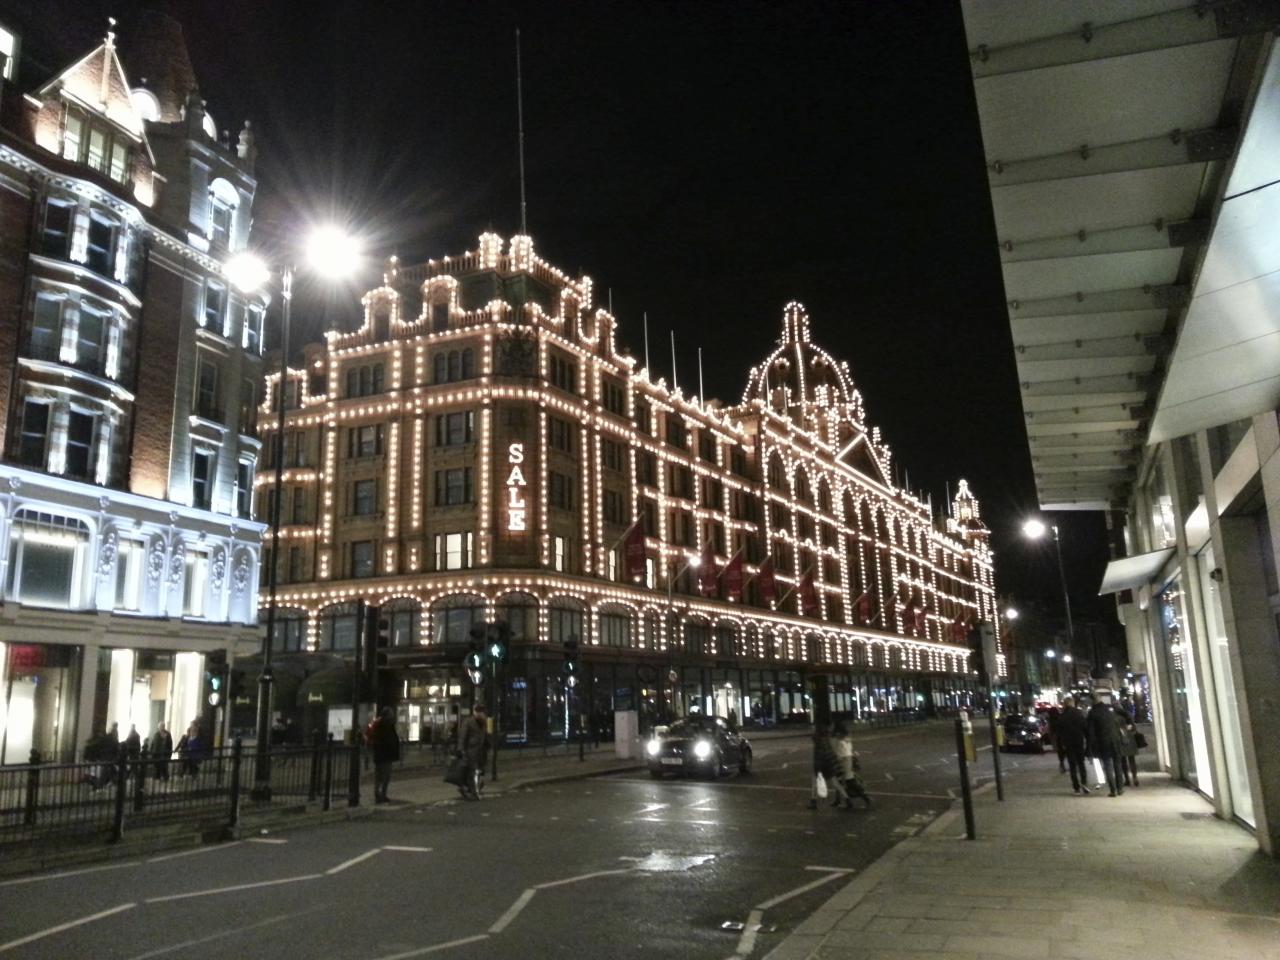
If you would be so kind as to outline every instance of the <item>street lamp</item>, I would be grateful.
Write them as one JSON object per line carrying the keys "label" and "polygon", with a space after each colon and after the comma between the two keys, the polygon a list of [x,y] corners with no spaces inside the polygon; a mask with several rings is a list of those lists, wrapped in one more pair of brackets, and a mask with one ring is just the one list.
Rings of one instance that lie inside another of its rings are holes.
{"label": "street lamp", "polygon": [[[274,446],[274,472],[271,514],[271,556],[268,571],[268,604],[266,630],[263,642],[263,665],[259,680],[256,726],[256,751],[253,798],[263,800],[270,798],[270,752],[272,677],[271,661],[275,623],[279,557],[280,517],[282,495],[291,305],[295,265],[289,264],[280,269],[281,308],[280,377],[277,403],[278,415]],[[355,240],[335,227],[325,226],[314,230],[306,242],[306,263],[312,273],[330,281],[350,275],[359,262],[359,248]],[[230,282],[244,293],[253,293],[270,281],[271,269],[262,258],[250,252],[242,252],[232,257],[223,267]],[[353,699],[359,695],[353,688]]]}
{"label": "street lamp", "polygon": [[1004,613],[1006,619],[1012,621],[1017,620],[1020,614],[1016,608],[1011,607],[1006,609]]}
{"label": "street lamp", "polygon": [[[695,555],[686,556],[684,565],[678,568],[676,572],[668,577],[667,606],[668,613],[674,621],[674,582],[687,571],[697,569],[700,562],[699,556]],[[674,649],[675,635],[674,624],[668,636],[668,673],[667,678],[671,696],[671,702],[672,720],[676,709]]]}
{"label": "street lamp", "polygon": [[[1038,518],[1029,518],[1022,526],[1022,532],[1029,540],[1039,540],[1048,533],[1052,534],[1063,593],[1068,636],[1068,649],[1074,651],[1074,631],[1067,580],[1061,551],[1059,527],[1055,524],[1047,525]],[[1063,662],[1073,662],[1069,655],[1063,657]],[[1077,676],[1073,667],[1073,682]]]}

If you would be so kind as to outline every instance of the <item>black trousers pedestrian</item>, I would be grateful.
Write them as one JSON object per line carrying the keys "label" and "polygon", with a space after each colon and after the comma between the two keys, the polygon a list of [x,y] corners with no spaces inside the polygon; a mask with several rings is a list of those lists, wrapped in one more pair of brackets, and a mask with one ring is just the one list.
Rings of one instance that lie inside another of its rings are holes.
{"label": "black trousers pedestrian", "polygon": [[1085,755],[1083,747],[1073,748],[1061,748],[1065,753],[1071,778],[1073,790],[1077,791],[1083,787],[1087,788],[1087,778],[1085,768]]}
{"label": "black trousers pedestrian", "polygon": [[1054,742],[1059,762],[1059,766],[1060,772],[1064,772],[1066,769],[1065,759],[1067,754],[1067,751],[1058,735],[1054,733]]}
{"label": "black trousers pedestrian", "polygon": [[1118,794],[1123,792],[1123,781],[1122,758],[1117,750],[1102,751],[1099,756],[1107,782],[1110,794]]}
{"label": "black trousers pedestrian", "polygon": [[393,768],[394,761],[376,761],[375,766],[375,801],[386,801]]}

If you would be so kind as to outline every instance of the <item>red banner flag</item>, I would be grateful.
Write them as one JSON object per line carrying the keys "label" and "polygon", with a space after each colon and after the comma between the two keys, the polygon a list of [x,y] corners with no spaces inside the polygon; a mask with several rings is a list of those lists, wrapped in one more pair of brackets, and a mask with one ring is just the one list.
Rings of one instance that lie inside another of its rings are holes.
{"label": "red banner flag", "polygon": [[815,585],[813,568],[810,568],[802,577],[799,584],[800,603],[802,615],[814,615],[819,611],[820,607]]}
{"label": "red banner flag", "polygon": [[716,566],[714,544],[710,539],[704,546],[698,566],[698,572],[699,592],[704,596],[714,596],[717,591],[718,570]]}
{"label": "red banner flag", "polygon": [[646,538],[641,524],[637,522],[632,525],[624,535],[623,540],[623,548],[624,568],[627,579],[634,581],[642,581],[646,573]]}
{"label": "red banner flag", "polygon": [[722,575],[723,577],[726,596],[733,602],[741,602],[743,598],[744,576],[742,553],[738,551],[725,567]]}
{"label": "red banner flag", "polygon": [[766,602],[771,604],[777,601],[778,594],[773,561],[771,557],[766,557],[759,567],[755,578],[758,582],[762,599]]}

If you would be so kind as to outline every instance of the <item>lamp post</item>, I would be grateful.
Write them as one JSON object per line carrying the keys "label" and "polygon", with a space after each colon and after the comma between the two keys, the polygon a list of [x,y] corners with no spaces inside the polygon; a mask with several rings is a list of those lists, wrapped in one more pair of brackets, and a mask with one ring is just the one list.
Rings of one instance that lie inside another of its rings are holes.
{"label": "lamp post", "polygon": [[668,577],[667,604],[668,614],[674,621],[668,636],[668,672],[667,677],[671,698],[671,711],[673,715],[670,719],[675,719],[674,714],[676,709],[674,648],[675,640],[675,621],[674,598],[674,582],[687,571],[698,568],[700,560],[697,555],[686,557],[686,562]]}
{"label": "lamp post", "polygon": [[1055,552],[1063,595],[1068,637],[1068,650],[1061,662],[1072,663],[1073,681],[1077,677],[1074,661],[1075,638],[1067,580],[1061,551],[1059,527],[1055,524],[1049,525],[1036,518],[1026,520],[1022,527],[1023,534],[1030,540],[1038,540],[1051,532]]}
{"label": "lamp post", "polygon": [[[283,479],[292,292],[295,268],[291,263],[280,270],[281,306],[281,338],[276,432],[273,446],[274,458],[273,494],[269,522],[271,530],[271,555],[268,570],[268,600],[266,630],[263,640],[263,663],[258,686],[254,785],[250,796],[257,800],[270,800],[270,746],[273,673],[271,664],[276,615],[281,511]],[[352,240],[335,227],[322,227],[312,234],[307,245],[307,261],[315,273],[332,278],[350,273],[358,259],[358,249]],[[269,281],[272,272],[266,263],[254,253],[245,252],[232,257],[225,266],[225,271],[232,284],[245,293],[255,292]],[[353,700],[359,691],[353,690]]]}

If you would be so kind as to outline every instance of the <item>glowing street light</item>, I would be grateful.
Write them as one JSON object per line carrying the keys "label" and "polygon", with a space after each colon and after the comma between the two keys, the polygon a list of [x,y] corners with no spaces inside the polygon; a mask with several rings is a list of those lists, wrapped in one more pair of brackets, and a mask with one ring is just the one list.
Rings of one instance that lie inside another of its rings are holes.
{"label": "glowing street light", "polygon": [[[271,533],[271,555],[268,573],[268,601],[266,631],[263,641],[263,666],[259,681],[253,797],[259,799],[270,799],[270,781],[271,686],[273,681],[271,659],[275,623],[279,559],[280,515],[282,496],[287,397],[289,343],[292,291],[295,268],[291,263],[280,270],[282,308],[277,428],[274,439],[274,479],[270,521]],[[324,226],[312,231],[305,244],[307,270],[330,282],[349,276],[360,264],[360,248],[357,241],[334,226]],[[271,268],[260,256],[248,251],[235,254],[223,265],[224,276],[242,292],[253,293],[269,283],[272,273]],[[353,689],[353,730],[357,730],[358,692]]]}
{"label": "glowing street light", "polygon": [[1017,620],[1020,614],[1016,608],[1011,607],[1006,609],[1004,614],[1006,619],[1012,621]]}
{"label": "glowing street light", "polygon": [[1046,649],[1045,654],[1046,658],[1051,659],[1055,659],[1057,655],[1055,649],[1049,648],[1051,649]]}
{"label": "glowing street light", "polygon": [[1041,538],[1048,532],[1048,528],[1044,522],[1036,518],[1031,518],[1024,522],[1022,529],[1023,534],[1029,539],[1036,540]]}
{"label": "glowing street light", "polygon": [[[1021,529],[1024,536],[1030,540],[1039,540],[1051,533],[1055,549],[1064,599],[1064,607],[1068,632],[1068,648],[1074,651],[1074,630],[1067,581],[1061,551],[1059,529],[1056,524],[1046,524],[1042,519],[1031,517],[1023,523]],[[1063,662],[1070,663],[1072,659],[1069,655],[1063,657]],[[1073,667],[1073,681],[1075,678],[1075,672]]]}

